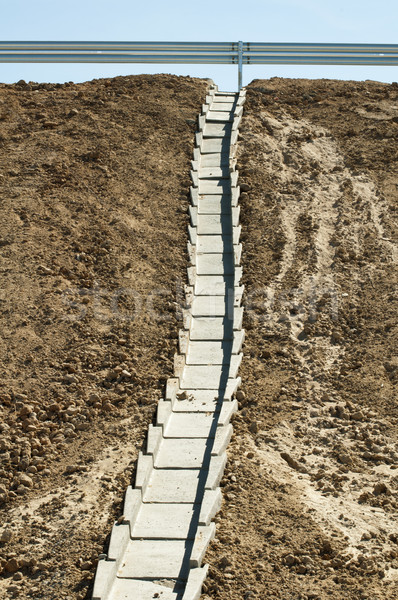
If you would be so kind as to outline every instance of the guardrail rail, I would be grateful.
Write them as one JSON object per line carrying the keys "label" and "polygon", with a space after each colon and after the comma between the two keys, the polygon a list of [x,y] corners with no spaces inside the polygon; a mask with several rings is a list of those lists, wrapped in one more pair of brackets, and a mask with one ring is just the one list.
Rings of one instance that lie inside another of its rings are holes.
{"label": "guardrail rail", "polygon": [[243,65],[275,64],[292,65],[352,65],[389,66],[398,65],[398,44],[277,43],[249,42],[175,42],[71,41],[1,41],[0,46],[0,62],[7,63],[105,63],[192,64],[238,64],[238,88],[241,89]]}

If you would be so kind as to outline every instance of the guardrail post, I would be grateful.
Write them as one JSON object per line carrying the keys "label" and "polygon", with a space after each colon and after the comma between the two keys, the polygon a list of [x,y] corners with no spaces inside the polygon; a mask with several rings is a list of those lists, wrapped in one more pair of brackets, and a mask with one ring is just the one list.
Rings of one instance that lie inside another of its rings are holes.
{"label": "guardrail post", "polygon": [[240,91],[242,87],[242,81],[243,61],[243,42],[239,40],[238,45],[238,91]]}

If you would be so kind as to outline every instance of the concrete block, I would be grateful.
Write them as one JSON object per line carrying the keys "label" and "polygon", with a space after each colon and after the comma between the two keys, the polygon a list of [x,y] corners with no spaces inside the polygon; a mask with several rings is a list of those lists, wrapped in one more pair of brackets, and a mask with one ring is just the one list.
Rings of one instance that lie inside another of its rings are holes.
{"label": "concrete block", "polygon": [[166,400],[160,399],[158,402],[157,409],[156,422],[157,426],[161,426],[164,427],[172,412],[172,403],[170,400]]}
{"label": "concrete block", "polygon": [[149,504],[142,504],[133,528],[131,537],[134,539],[146,539],[193,540],[195,536],[193,525],[195,513],[198,512],[199,507],[191,503],[185,503],[179,504],[171,503],[157,504],[151,503]]}
{"label": "concrete block", "polygon": [[124,501],[124,507],[123,511],[124,517],[124,521],[122,522],[129,524],[130,528],[130,537],[131,535],[131,529],[134,524],[139,510],[142,503],[142,492],[140,489],[136,489],[131,486],[128,486],[125,496]]}
{"label": "concrete block", "polygon": [[232,188],[231,191],[231,206],[237,206],[238,204],[240,192],[240,189],[238,185],[236,188]]}
{"label": "concrete block", "polygon": [[190,174],[193,186],[196,187],[198,187],[199,182],[198,175],[198,171],[192,170],[191,169]]}
{"label": "concrete block", "polygon": [[237,104],[234,113],[234,117],[241,116],[243,113],[243,106],[241,104]]}
{"label": "concrete block", "polygon": [[[160,448],[155,459],[155,470],[176,469],[176,470],[195,469],[201,469],[205,458],[210,449],[212,456],[217,456],[224,452],[232,434],[232,426],[229,425],[224,427],[220,427],[216,429],[213,446],[209,445],[207,438],[164,438],[161,443]],[[187,414],[187,420],[192,415]]]}
{"label": "concrete block", "polygon": [[185,438],[204,438],[209,436],[209,432],[214,425],[213,421],[214,421],[212,413],[179,413],[173,412],[171,417],[168,422],[167,426],[164,430],[164,438],[181,438],[182,435]]}
{"label": "concrete block", "polygon": [[143,454],[142,452],[139,452],[136,470],[135,488],[140,489],[144,492],[145,489],[151,475],[153,468],[153,456],[151,455],[148,456]]}
{"label": "concrete block", "polygon": [[116,521],[112,529],[109,546],[108,553],[108,560],[113,560],[120,563],[123,558],[124,553],[126,549],[130,539],[130,525],[127,523],[122,523],[118,524]]}
{"label": "concrete block", "polygon": [[236,97],[235,93],[221,92],[220,93],[216,93],[213,97],[213,103],[224,102],[229,102],[233,101],[234,102],[236,101]]}
{"label": "concrete block", "polygon": [[233,430],[232,425],[228,424],[228,425],[217,427],[216,433],[215,435],[213,447],[211,452],[212,456],[220,456],[224,454],[227,446],[232,436]]}
{"label": "concrete block", "polygon": [[210,101],[208,104],[207,102],[204,104],[202,104],[202,114],[205,115],[206,115],[210,108]]}
{"label": "concrete block", "polygon": [[182,593],[185,593],[184,589],[178,590],[174,580],[146,580],[126,578],[115,578],[110,595],[105,600],[152,600],[159,597],[159,600],[179,600]]}
{"label": "concrete block", "polygon": [[233,227],[237,227],[239,226],[240,212],[240,208],[239,206],[237,207],[232,207],[232,223]]}
{"label": "concrete block", "polygon": [[194,542],[190,559],[190,568],[200,567],[202,563],[203,558],[208,546],[213,538],[215,537],[215,523],[211,523],[207,526],[200,526],[198,527]]}
{"label": "concrete block", "polygon": [[189,241],[192,245],[196,245],[197,241],[197,227],[193,227],[189,225],[188,228],[188,233]]}
{"label": "concrete block", "polygon": [[242,378],[238,377],[234,379],[229,379],[226,387],[225,394],[225,398],[232,398],[233,394],[235,394],[238,388],[240,387],[241,383],[241,379]]}
{"label": "concrete block", "polygon": [[199,161],[200,157],[200,149],[198,148],[194,148],[193,153],[193,160],[195,161]]}
{"label": "concrete block", "polygon": [[225,296],[228,289],[233,290],[235,283],[233,276],[211,275],[202,275],[195,278],[195,286],[194,284],[195,295],[199,296],[202,295],[210,295],[208,296],[220,295]]}
{"label": "concrete block", "polygon": [[186,397],[182,398],[176,398],[173,404],[173,412],[189,412],[193,413],[198,412],[214,412],[217,407],[219,392],[218,390],[188,390],[190,391],[185,391]]}
{"label": "concrete block", "polygon": [[231,225],[230,220],[227,215],[203,215],[199,214],[198,216],[197,235],[216,235],[220,236],[225,233],[229,230]]}
{"label": "concrete block", "polygon": [[169,378],[166,383],[166,400],[168,400],[173,401],[179,388],[179,379],[177,378]]}
{"label": "concrete block", "polygon": [[206,154],[200,155],[200,159],[198,161],[198,170],[199,168],[218,167],[224,167],[229,168],[230,162],[229,151],[219,152],[221,153]]}
{"label": "concrete block", "polygon": [[181,354],[186,354],[188,350],[189,334],[189,332],[184,330],[180,329],[178,334],[179,338],[179,350]]}
{"label": "concrete block", "polygon": [[131,540],[127,548],[123,563],[118,571],[118,577],[123,578],[143,578],[147,579],[154,578],[158,579],[169,578],[187,578],[189,573],[189,559],[192,549],[192,542],[176,540]]}
{"label": "concrete block", "polygon": [[202,132],[205,125],[207,117],[206,115],[201,115],[203,116],[199,116],[198,121],[198,130]]}
{"label": "concrete block", "polygon": [[235,170],[236,171],[231,172],[230,177],[230,183],[232,187],[236,187],[237,185],[239,173]]}
{"label": "concrete block", "polygon": [[230,189],[230,183],[225,179],[199,179],[198,184],[199,194],[209,194],[207,195],[218,194],[229,193]]}
{"label": "concrete block", "polygon": [[197,222],[198,208],[196,207],[190,206],[188,207],[191,225],[193,227],[197,227]]}
{"label": "concrete block", "polygon": [[218,341],[198,341],[200,342],[191,341],[186,358],[186,365],[222,365],[231,364],[231,372],[236,372],[239,367],[242,358],[240,353],[231,354],[234,349],[238,348],[238,341],[235,336],[232,342]]}
{"label": "concrete block", "polygon": [[226,451],[218,456],[212,456],[210,462],[207,479],[205,485],[205,489],[214,490],[218,487],[223,475],[227,460]]}
{"label": "concrete block", "polygon": [[206,490],[204,494],[200,510],[199,520],[198,524],[204,526],[208,526],[221,507],[222,501],[222,496],[220,488],[216,488],[215,490]]}
{"label": "concrete block", "polygon": [[220,317],[193,317],[191,322],[190,337],[191,340],[202,340],[204,341],[217,340],[221,341],[232,340],[233,334],[233,322],[228,319]]}
{"label": "concrete block", "polygon": [[199,196],[198,188],[195,188],[191,186],[190,189],[190,194],[191,202],[193,206],[197,206],[198,200],[198,194]]}
{"label": "concrete block", "polygon": [[[196,135],[196,141],[199,148],[200,146],[201,153],[204,154],[220,153],[226,150],[229,146],[229,142],[227,143],[222,138],[217,138],[203,139],[203,134],[197,134]],[[200,143],[199,140],[199,135],[200,135]]]}
{"label": "concrete block", "polygon": [[211,317],[220,316],[218,317],[226,316],[230,318],[233,318],[234,305],[238,305],[239,299],[235,300],[233,291],[227,296],[196,296],[193,301],[191,309],[192,313],[192,316],[206,316]]}
{"label": "concrete block", "polygon": [[[239,225],[233,225],[233,243],[238,245],[240,237],[241,233],[241,226]],[[233,223],[236,222],[236,216],[233,215]],[[238,219],[239,217],[239,213],[237,213],[238,215]]]}
{"label": "concrete block", "polygon": [[238,266],[235,266],[235,285],[238,285],[242,277],[242,267]]}
{"label": "concrete block", "polygon": [[203,566],[205,567],[199,568],[191,568],[189,574],[187,582],[182,600],[199,600],[203,583],[207,575],[208,565]]}
{"label": "concrete block", "polygon": [[185,355],[183,354],[175,354],[174,357],[174,373],[177,377],[181,378],[185,364]]}
{"label": "concrete block", "polygon": [[223,111],[230,113],[233,109],[235,101],[231,101],[233,100],[227,102],[215,101],[211,104],[211,111],[220,111],[225,112]]}
{"label": "concrete block", "polygon": [[195,134],[195,145],[200,148],[201,148],[203,139],[203,132],[198,132],[196,133]]}
{"label": "concrete block", "polygon": [[235,129],[231,131],[230,142],[231,147],[235,145],[237,145],[236,144],[238,140],[238,131],[239,130]]}
{"label": "concrete block", "polygon": [[196,268],[195,266],[191,266],[187,268],[187,275],[188,281],[190,286],[195,286],[197,278],[196,272]]}
{"label": "concrete block", "polygon": [[229,424],[232,417],[238,410],[238,403],[236,399],[229,401],[224,401],[221,409],[218,422],[219,426],[225,426]]}
{"label": "concrete block", "polygon": [[239,127],[242,117],[241,113],[240,115],[234,117],[233,121],[232,128],[233,131],[237,131]]}
{"label": "concrete block", "polygon": [[231,196],[219,194],[220,195],[201,195],[198,200],[198,214],[218,214],[231,215]]}
{"label": "concrete block", "polygon": [[198,254],[196,258],[196,271],[197,275],[232,275],[234,272],[235,264],[234,255],[231,253],[216,254],[218,253],[211,253],[207,254]]}
{"label": "concrete block", "polygon": [[[178,469],[171,468],[167,469],[153,469],[151,475],[149,482],[143,495],[144,502],[167,503],[194,503],[196,499],[200,473],[199,469]],[[217,464],[214,463],[211,477],[209,484],[216,480],[215,476]]]}
{"label": "concrete block", "polygon": [[220,122],[225,123],[232,122],[233,118],[233,115],[231,110],[227,111],[213,110],[213,106],[212,106],[206,115],[206,121],[207,123],[216,122]]}
{"label": "concrete block", "polygon": [[147,441],[147,455],[156,455],[158,451],[162,438],[162,427],[158,426],[153,426],[151,423],[148,428]]}
{"label": "concrete block", "polygon": [[234,330],[238,330],[242,329],[243,315],[243,309],[244,308],[240,307],[234,310],[234,315],[233,326]]}
{"label": "concrete block", "polygon": [[98,561],[97,569],[95,576],[94,587],[92,596],[92,600],[108,600],[110,591],[115,580],[118,564],[114,561],[109,561],[102,559]]}
{"label": "concrete block", "polygon": [[230,376],[234,377],[236,375],[236,371],[226,365],[186,365],[183,369],[180,384],[181,390],[202,389],[217,389],[223,381],[227,379]]}
{"label": "concrete block", "polygon": [[203,139],[210,138],[221,138],[225,139],[230,136],[232,128],[232,123],[212,123],[206,122],[204,126],[203,133]]}
{"label": "concrete block", "polygon": [[234,245],[234,254],[235,266],[239,266],[241,262],[242,246],[242,244],[238,244]]}
{"label": "concrete block", "polygon": [[203,464],[206,448],[206,439],[188,438],[174,439],[176,438],[163,439],[158,453],[155,459],[155,468],[159,470],[170,469],[201,469]]}
{"label": "concrete block", "polygon": [[200,179],[222,179],[220,178],[227,179],[229,176],[230,170],[228,165],[222,167],[218,165],[216,166],[204,166],[202,164],[197,172]]}
{"label": "concrete block", "polygon": [[232,236],[223,236],[223,239],[219,236],[213,235],[205,235],[201,234],[201,235],[197,237],[196,253],[208,253],[212,252],[216,253],[225,252],[233,252],[233,241]]}

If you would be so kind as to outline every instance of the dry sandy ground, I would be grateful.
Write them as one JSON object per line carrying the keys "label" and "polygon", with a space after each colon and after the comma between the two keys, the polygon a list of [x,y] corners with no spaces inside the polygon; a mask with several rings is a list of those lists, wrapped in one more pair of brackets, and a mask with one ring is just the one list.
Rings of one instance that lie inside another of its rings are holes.
{"label": "dry sandy ground", "polygon": [[229,452],[229,466],[224,480],[225,504],[218,519],[217,538],[208,555],[211,571],[203,598],[234,599],[238,598],[303,599],[396,599],[398,595],[398,455],[397,439],[398,407],[396,388],[398,377],[397,331],[398,87],[374,83],[274,79],[254,82],[249,86],[240,136],[238,164],[242,181],[251,187],[241,198],[243,232],[246,340],[241,371],[240,411],[234,423],[235,433]]}
{"label": "dry sandy ground", "polygon": [[[205,557],[211,568],[202,599],[352,600],[397,600],[398,588],[397,316],[398,86],[373,83],[271,79],[250,84],[239,143],[240,179],[251,187],[241,198],[243,232],[246,336],[239,403],[223,486],[225,502],[217,519],[217,537]],[[0,86],[1,287],[0,292],[0,418],[1,563],[0,598],[89,599],[98,554],[105,551],[112,521],[119,516],[124,490],[134,474],[135,460],[171,369],[180,315],[181,286],[185,279],[189,167],[197,117],[209,82],[170,76],[120,78],[62,86]]]}

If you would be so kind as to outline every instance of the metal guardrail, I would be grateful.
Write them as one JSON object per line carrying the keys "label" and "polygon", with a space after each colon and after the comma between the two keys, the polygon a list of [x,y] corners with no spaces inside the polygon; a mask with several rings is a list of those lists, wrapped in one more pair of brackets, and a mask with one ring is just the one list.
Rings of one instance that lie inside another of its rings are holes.
{"label": "metal guardrail", "polygon": [[23,41],[2,41],[0,45],[0,62],[11,63],[146,63],[179,64],[183,63],[200,64],[238,64],[238,84],[240,89],[242,85],[242,75],[243,65],[273,64],[328,65],[398,65],[398,44],[354,44],[276,43],[228,42],[135,42]]}

